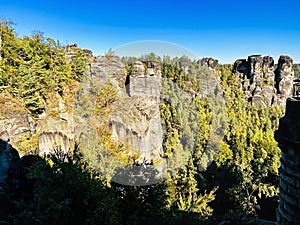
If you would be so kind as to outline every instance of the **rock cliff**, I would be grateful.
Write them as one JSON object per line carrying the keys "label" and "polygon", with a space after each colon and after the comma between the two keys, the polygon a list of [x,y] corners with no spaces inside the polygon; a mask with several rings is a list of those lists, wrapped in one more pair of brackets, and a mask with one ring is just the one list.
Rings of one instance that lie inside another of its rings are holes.
{"label": "rock cliff", "polygon": [[[97,125],[102,125],[108,122],[112,138],[114,140],[124,144],[140,155],[137,163],[145,162],[149,163],[154,159],[159,158],[162,153],[162,130],[159,105],[160,105],[161,79],[161,71],[159,63],[149,61],[145,62],[137,61],[130,66],[129,72],[125,69],[125,65],[116,57],[110,56],[95,57],[90,66],[87,81],[82,84],[83,88],[79,97],[77,97],[78,105],[82,105],[84,100],[84,95],[89,95],[90,108],[97,107],[96,100],[98,96],[94,94],[105,87],[110,87],[110,90],[104,91],[103,95],[112,95],[116,89],[116,95],[111,101],[109,105],[103,105],[102,111],[108,110],[103,116],[97,117]],[[80,126],[76,129],[83,133],[76,136],[84,135],[89,128],[85,124],[90,123],[90,115],[85,118],[81,116]]]}
{"label": "rock cliff", "polygon": [[36,124],[34,120],[25,109],[23,105],[15,98],[11,94],[4,90],[0,94],[0,139],[4,141],[9,142],[9,140],[12,145],[16,145],[19,140],[23,137],[27,137],[29,138],[33,136],[36,132]]}
{"label": "rock cliff", "polygon": [[277,98],[276,100],[278,105],[285,105],[287,97],[292,97],[293,87],[294,72],[292,67],[293,65],[293,59],[288,56],[280,56],[278,63],[277,69],[275,71],[275,86],[277,90]]}
{"label": "rock cliff", "polygon": [[283,107],[285,106],[286,99],[292,95],[293,85],[294,73],[292,69],[293,60],[288,56],[280,56],[276,70],[275,71],[274,64],[274,59],[270,56],[252,55],[245,59],[240,59],[236,60],[233,67],[233,71],[238,77],[241,83],[241,87],[244,91],[245,97],[248,101],[255,105],[259,105],[270,106],[274,104]]}
{"label": "rock cliff", "polygon": [[[150,161],[162,156],[163,134],[159,109],[162,87],[161,64],[153,61],[136,61],[126,68],[124,64],[115,56],[91,57],[87,77],[89,82],[82,84],[84,92],[94,92],[93,87],[109,84],[116,90],[117,96],[112,105],[112,114],[109,122],[113,139],[126,143],[134,150],[141,153],[140,161]],[[0,98],[0,137],[5,141],[10,141],[14,145],[22,138],[31,139],[34,135],[38,136],[37,146],[40,154],[47,154],[55,148],[60,148],[65,152],[72,148],[76,140],[76,122],[74,118],[74,108],[72,108],[74,93],[66,97],[67,90],[62,96],[58,94],[53,94],[46,101],[46,112],[38,118],[31,117],[21,104],[7,92],[2,91]],[[247,100],[253,104],[258,105],[270,106],[274,104],[281,106],[285,105],[286,98],[292,95],[293,75],[292,65],[294,61],[288,56],[280,56],[275,70],[274,59],[269,56],[253,55],[245,59],[235,60],[233,71],[238,77]],[[198,64],[207,68],[204,77],[196,77],[202,85],[200,93],[194,94],[200,96],[208,95],[217,86],[215,76],[208,79],[209,72],[214,71],[219,61],[211,58],[199,59]],[[191,61],[183,56],[180,62],[181,71],[190,72]],[[78,101],[83,104],[83,99],[79,97]],[[90,102],[94,99],[85,99],[85,101]],[[83,130],[88,128],[82,126]]]}
{"label": "rock cliff", "polygon": [[160,98],[162,85],[160,64],[156,62],[146,62],[136,61],[132,66],[131,71],[127,78],[127,84],[126,88],[128,96],[122,98],[117,102],[111,119],[112,135],[115,139],[129,144],[133,149],[141,154],[139,161],[142,162],[150,162],[161,157],[162,153],[163,136],[162,123],[160,115]]}

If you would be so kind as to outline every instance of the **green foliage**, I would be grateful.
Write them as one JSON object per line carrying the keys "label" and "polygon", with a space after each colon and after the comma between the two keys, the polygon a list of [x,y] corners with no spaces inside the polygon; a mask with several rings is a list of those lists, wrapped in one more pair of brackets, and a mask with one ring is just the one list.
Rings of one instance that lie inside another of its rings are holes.
{"label": "green foliage", "polygon": [[[117,207],[119,203],[116,196],[113,191],[102,185],[88,170],[84,169],[86,166],[81,163],[80,156],[77,151],[72,155],[63,153],[57,149],[56,152],[46,159],[40,159],[33,163],[29,163],[27,175],[30,180],[34,184],[33,195],[33,199],[32,203],[21,201],[15,201],[16,211],[10,216],[14,222],[13,224],[86,224],[115,224],[119,224],[119,219]],[[51,160],[51,166],[47,161]]]}
{"label": "green foliage", "polygon": [[46,38],[39,32],[34,33],[31,37],[25,36],[22,38],[18,38],[11,27],[10,23],[4,21],[0,21],[0,43],[1,47],[0,58],[0,86],[5,86],[8,91],[21,100],[27,109],[34,115],[42,113],[45,109],[45,101],[48,97],[49,93],[54,91],[62,94],[64,86],[74,80],[80,80],[87,70],[86,59],[84,52],[80,49],[76,49],[68,63],[64,48],[57,42],[50,38]]}
{"label": "green foliage", "polygon": [[167,191],[168,197],[168,202],[167,207],[171,209],[173,212],[175,214],[181,211],[184,211],[191,214],[195,212],[194,217],[196,214],[198,218],[201,219],[207,218],[212,215],[213,209],[209,207],[208,203],[214,200],[214,194],[217,188],[215,188],[209,193],[200,194],[197,185],[198,185],[196,179],[195,180],[196,169],[193,165],[192,158],[187,165],[183,166],[181,170],[175,174],[169,179],[167,181],[168,187]]}
{"label": "green foliage", "polygon": [[22,135],[16,142],[16,148],[19,149],[20,149],[21,153],[26,154],[36,154],[38,151],[38,135],[31,136],[29,135]]}
{"label": "green foliage", "polygon": [[298,78],[300,78],[300,64],[293,64],[294,76]]}
{"label": "green foliage", "polygon": [[[266,108],[253,106],[246,102],[235,75],[230,72],[232,66],[218,66],[218,70],[226,101],[228,126],[225,131],[224,142],[222,143],[214,165],[203,175],[208,179],[214,175],[215,181],[209,186],[216,185],[220,186],[219,192],[216,193],[216,208],[219,201],[225,198],[230,198],[231,202],[227,207],[228,212],[234,212],[239,215],[257,215],[257,213],[261,213],[264,209],[259,210],[260,200],[271,198],[278,195],[278,171],[280,160],[280,151],[273,136],[274,132],[277,128],[279,119],[283,114],[283,109],[276,106]],[[225,176],[232,177],[224,180],[220,174],[229,173]],[[218,213],[220,212],[224,213],[224,210],[215,208]]]}
{"label": "green foliage", "polygon": [[[213,76],[211,71],[184,56],[172,59],[168,56],[161,58],[152,53],[137,59],[144,61],[157,61],[162,63],[163,91],[164,98],[160,106],[161,116],[165,130],[164,137],[164,156],[173,170],[167,180],[159,184],[145,187],[130,187],[114,183],[102,178],[84,162],[78,152],[66,155],[57,152],[46,159],[40,159],[26,170],[27,176],[33,184],[32,200],[12,199],[15,210],[9,215],[14,224],[173,224],[203,224],[212,218],[221,219],[227,214],[255,216],[264,212],[263,208],[259,209],[262,201],[278,196],[278,169],[280,161],[280,151],[272,135],[277,128],[279,119],[283,114],[283,109],[274,106],[267,108],[252,106],[244,98],[238,78],[231,73],[232,65],[218,65],[217,70],[217,79],[226,103],[220,103],[217,95],[210,93],[207,83]],[[15,33],[10,22],[0,20],[0,84],[2,97],[0,101],[1,105],[14,99],[13,106],[22,104],[35,116],[44,112],[46,102],[51,97],[50,93],[58,93],[62,95],[67,86],[76,87],[75,83],[82,80],[87,70],[87,60],[84,51],[76,47],[66,49],[57,42],[37,32],[30,37],[19,38]],[[89,118],[93,126],[83,124],[82,130],[93,129],[98,136],[85,140],[82,151],[90,160],[110,172],[114,168],[107,154],[117,159],[124,165],[133,164],[135,156],[129,154],[129,148],[112,139],[109,124],[112,108],[118,97],[117,89],[109,83],[101,85],[91,83],[96,93],[83,92],[77,114],[83,118]],[[37,150],[37,136],[23,136],[17,142],[17,146],[24,152]],[[126,64],[126,69],[130,72],[130,65],[138,58],[134,57],[123,57],[122,61]],[[102,147],[96,151],[99,155],[93,155],[93,144]],[[107,51],[106,58],[116,58],[112,51]],[[222,139],[218,136],[216,132],[225,132]],[[182,68],[186,64],[190,65],[188,71]],[[1,109],[0,114],[5,116],[7,112]],[[217,131],[218,127],[224,128],[226,131]]]}

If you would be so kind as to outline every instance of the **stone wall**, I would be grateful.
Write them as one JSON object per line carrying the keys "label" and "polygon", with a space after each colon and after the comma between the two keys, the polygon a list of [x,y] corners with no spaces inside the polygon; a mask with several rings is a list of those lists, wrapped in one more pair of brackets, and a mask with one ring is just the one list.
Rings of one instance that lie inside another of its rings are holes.
{"label": "stone wall", "polygon": [[299,99],[288,99],[286,107],[286,113],[284,117],[280,119],[279,129],[275,133],[275,139],[279,142],[279,146],[282,150],[282,154],[280,172],[280,191],[279,204],[277,218],[277,225],[293,225],[300,224],[300,122],[298,118],[300,111],[300,103]]}

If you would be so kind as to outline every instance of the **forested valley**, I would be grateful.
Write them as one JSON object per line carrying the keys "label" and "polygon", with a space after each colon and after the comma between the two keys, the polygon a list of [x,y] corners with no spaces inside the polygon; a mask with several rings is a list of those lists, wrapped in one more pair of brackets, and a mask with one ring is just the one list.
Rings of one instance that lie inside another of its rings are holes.
{"label": "forested valley", "polygon": [[[84,144],[76,143],[69,152],[63,152],[58,148],[46,156],[37,154],[38,136],[21,137],[13,147],[23,154],[14,171],[8,175],[7,182],[1,181],[0,200],[0,224],[62,224],[151,225],[155,224],[164,225],[221,224],[222,221],[228,221],[232,224],[260,224],[259,219],[276,221],[276,211],[278,203],[280,151],[274,137],[274,132],[278,127],[279,120],[284,114],[284,108],[275,105],[269,106],[258,106],[251,104],[246,100],[238,78],[232,71],[234,65],[220,64],[214,69],[219,90],[224,102],[220,105],[215,106],[216,99],[196,96],[201,90],[201,78],[197,77],[200,70],[204,75],[211,72],[195,60],[191,62],[190,74],[180,68],[180,61],[189,59],[185,56],[172,58],[168,56],[160,57],[152,53],[139,57],[119,57],[129,74],[134,61],[154,61],[161,66],[161,77],[169,82],[162,89],[166,97],[172,98],[172,105],[167,101],[160,102],[160,116],[165,125],[164,148],[164,158],[174,158],[174,164],[181,160],[177,150],[183,151],[179,146],[183,137],[188,147],[193,149],[189,157],[178,170],[156,184],[141,186],[129,186],[116,183],[108,177],[103,177],[85,161],[80,148]],[[0,21],[0,117],[8,117],[23,111],[37,120],[44,114],[48,103],[53,96],[58,95],[65,99],[67,107],[72,107],[76,90],[86,77],[92,58],[87,51],[76,46],[72,48],[72,54],[67,54],[68,48],[36,31],[32,36],[19,37],[13,28],[13,24],[7,21]],[[118,97],[113,86],[107,85],[101,86],[97,95],[97,115],[104,117],[110,113],[110,107]],[[221,139],[216,140],[214,160],[203,169],[201,160],[210,138],[210,131],[221,119],[225,124]],[[127,148],[109,138],[111,133],[104,127],[98,129],[99,141],[105,143],[111,154],[120,155],[120,160],[126,164],[134,163],[134,156],[121,155]],[[179,88],[192,97],[193,106],[189,112],[187,103],[182,102],[176,88]],[[111,51],[104,55],[107,59],[117,57]],[[294,64],[295,76],[300,66]],[[14,176],[21,177],[18,181],[13,180]],[[212,117],[217,112],[218,118]],[[189,122],[187,127],[181,125]]]}

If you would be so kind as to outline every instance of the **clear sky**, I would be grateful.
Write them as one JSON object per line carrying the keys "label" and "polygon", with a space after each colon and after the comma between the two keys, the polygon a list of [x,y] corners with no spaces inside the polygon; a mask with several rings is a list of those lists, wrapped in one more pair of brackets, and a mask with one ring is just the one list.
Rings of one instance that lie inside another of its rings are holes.
{"label": "clear sky", "polygon": [[167,42],[172,42],[191,50],[200,57],[212,57],[218,59],[222,63],[232,63],[238,58],[244,58],[251,54],[272,55],[276,61],[281,54],[291,55],[295,62],[300,62],[300,0],[227,0],[222,1],[218,0],[172,0],[126,0],[121,1],[107,0],[77,0],[73,1],[57,0],[46,1],[40,0],[0,0],[0,17],[16,22],[15,29],[19,36],[28,35],[37,30],[43,32],[45,36],[54,38],[63,44],[78,43],[80,47],[91,49],[95,55],[104,54],[107,50],[128,43],[145,40],[159,40]]}

